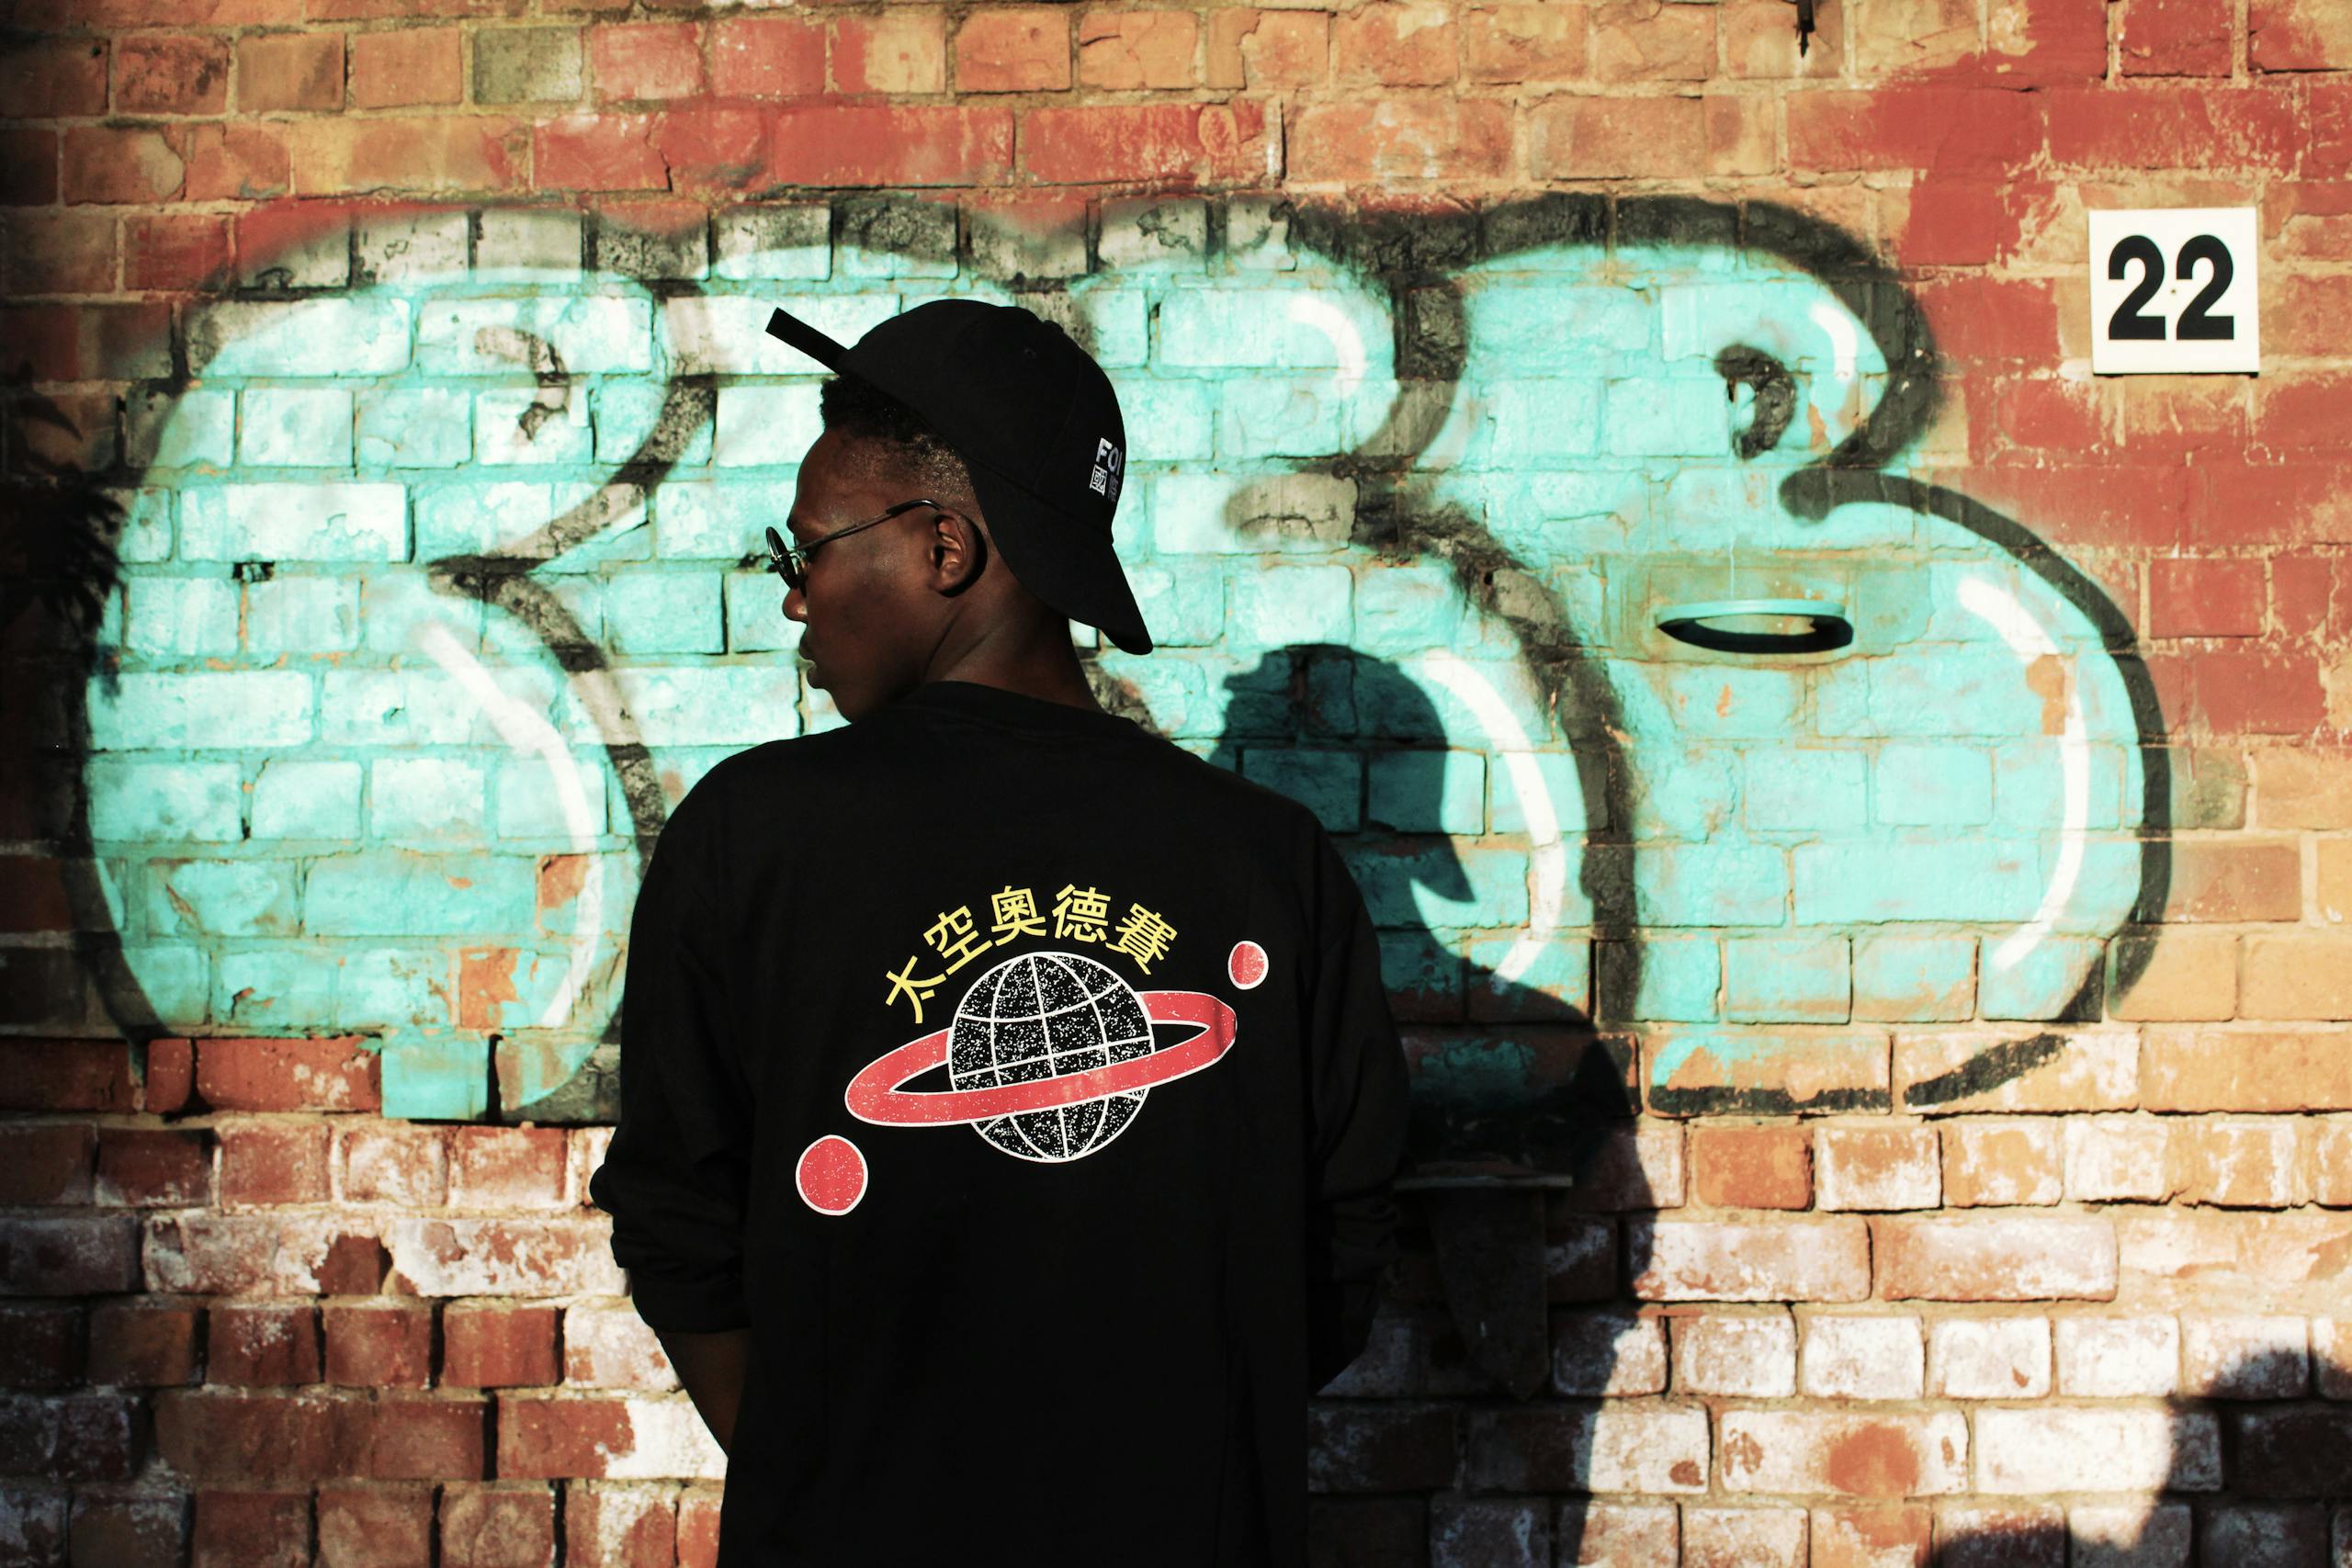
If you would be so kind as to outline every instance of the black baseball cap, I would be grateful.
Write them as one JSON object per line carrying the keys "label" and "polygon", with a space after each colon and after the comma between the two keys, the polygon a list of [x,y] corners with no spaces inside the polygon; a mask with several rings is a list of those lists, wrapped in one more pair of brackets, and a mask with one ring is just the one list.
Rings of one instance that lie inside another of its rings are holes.
{"label": "black baseball cap", "polygon": [[990,533],[1016,578],[1051,609],[1101,630],[1127,653],[1148,653],[1153,645],[1114,547],[1112,525],[1126,458],[1124,425],[1114,389],[1098,364],[1060,327],[1023,308],[959,298],[926,301],[875,325],[849,348],[778,308],[765,330],[839,374],[861,379],[913,409],[965,460]]}

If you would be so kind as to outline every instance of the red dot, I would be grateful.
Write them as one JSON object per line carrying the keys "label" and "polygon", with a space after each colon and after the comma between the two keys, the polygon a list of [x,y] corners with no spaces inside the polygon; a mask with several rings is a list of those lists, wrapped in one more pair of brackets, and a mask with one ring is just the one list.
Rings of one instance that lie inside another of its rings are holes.
{"label": "red dot", "polygon": [[830,1215],[842,1215],[854,1208],[864,1194],[868,1175],[862,1153],[850,1140],[835,1135],[827,1135],[815,1140],[801,1156],[795,1174],[799,1193],[814,1211]]}
{"label": "red dot", "polygon": [[1253,988],[1265,978],[1270,966],[1266,952],[1256,942],[1245,940],[1235,944],[1228,957],[1228,974],[1236,987],[1242,989]]}

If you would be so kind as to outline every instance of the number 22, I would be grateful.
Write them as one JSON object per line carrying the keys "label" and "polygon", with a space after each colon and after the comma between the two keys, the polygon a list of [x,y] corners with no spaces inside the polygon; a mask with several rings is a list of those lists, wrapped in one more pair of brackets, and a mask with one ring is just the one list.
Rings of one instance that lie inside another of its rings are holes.
{"label": "number 22", "polygon": [[[2231,285],[2234,269],[2227,246],[2213,234],[2198,234],[2182,243],[2176,261],[2176,277],[2184,282],[2190,280],[2199,261],[2211,261],[2213,270],[2211,277],[2179,316],[2177,336],[2182,341],[2233,339],[2234,316],[2209,313]],[[2161,286],[2165,269],[2164,257],[2153,240],[2143,234],[2130,234],[2111,248],[2107,274],[2110,279],[2124,279],[2132,262],[2143,264],[2140,280],[2112,313],[2108,328],[2113,340],[2165,340],[2166,324],[2163,317],[2146,314],[2142,310]]]}

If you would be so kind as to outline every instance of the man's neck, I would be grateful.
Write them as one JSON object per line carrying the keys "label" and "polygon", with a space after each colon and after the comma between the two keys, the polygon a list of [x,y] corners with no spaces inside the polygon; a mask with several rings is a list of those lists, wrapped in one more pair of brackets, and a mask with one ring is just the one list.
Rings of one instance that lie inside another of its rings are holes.
{"label": "man's neck", "polygon": [[1103,711],[1088,682],[1064,624],[1057,620],[1022,629],[1001,624],[978,637],[966,641],[951,637],[944,642],[923,673],[922,682],[956,681],[985,685],[1083,709]]}

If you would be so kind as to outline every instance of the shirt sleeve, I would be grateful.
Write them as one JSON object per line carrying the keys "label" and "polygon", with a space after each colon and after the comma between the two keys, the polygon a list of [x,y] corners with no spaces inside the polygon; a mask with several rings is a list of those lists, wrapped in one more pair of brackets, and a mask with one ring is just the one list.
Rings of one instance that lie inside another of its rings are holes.
{"label": "shirt sleeve", "polygon": [[1317,829],[1314,907],[1321,944],[1307,998],[1311,1203],[1307,1235],[1310,1392],[1329,1382],[1361,1353],[1368,1340],[1379,1275],[1396,1255],[1396,1213],[1391,1188],[1406,1159],[1409,1100],[1404,1058],[1383,985],[1376,938],[1360,891],[1330,841]]}
{"label": "shirt sleeve", "polygon": [[657,1331],[717,1332],[748,1325],[741,1269],[752,1130],[751,1089],[739,1055],[724,1035],[726,966],[716,959],[722,880],[718,872],[717,807],[707,777],[680,804],[662,830],[646,869],[632,916],[621,1008],[620,1117],[605,1160],[591,1180],[590,1198],[613,1217],[613,1257],[628,1273],[639,1317]]}

